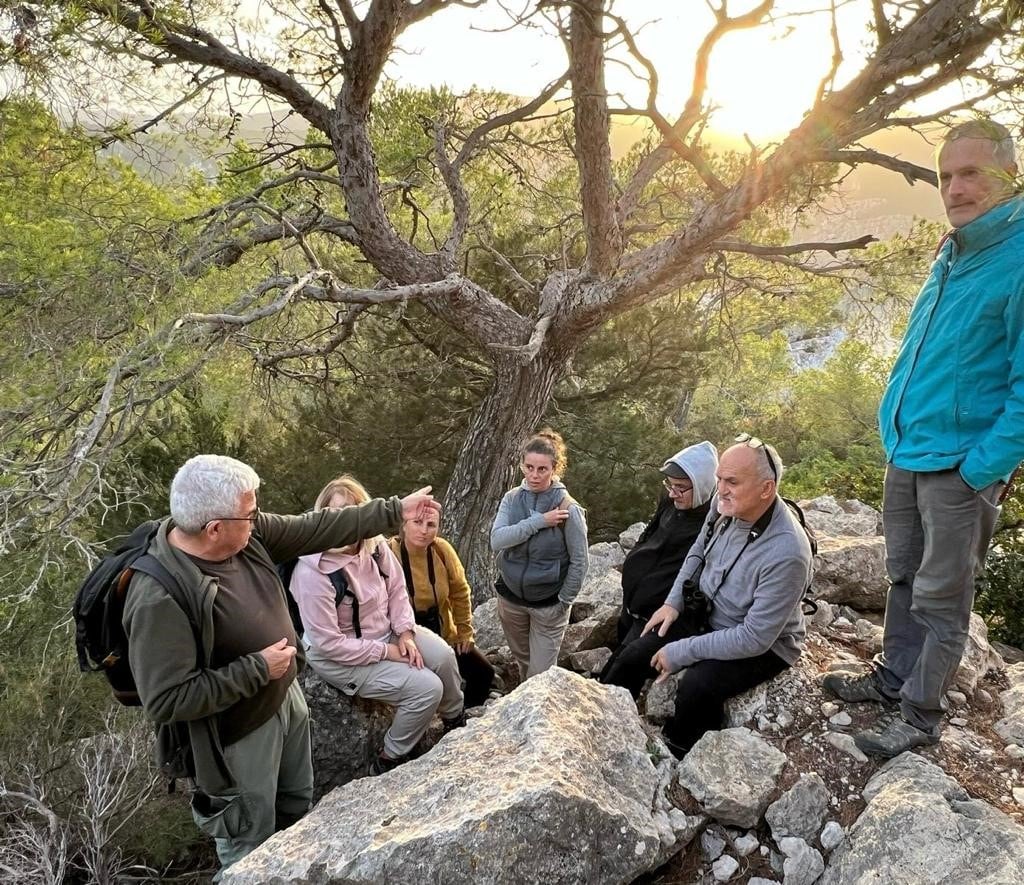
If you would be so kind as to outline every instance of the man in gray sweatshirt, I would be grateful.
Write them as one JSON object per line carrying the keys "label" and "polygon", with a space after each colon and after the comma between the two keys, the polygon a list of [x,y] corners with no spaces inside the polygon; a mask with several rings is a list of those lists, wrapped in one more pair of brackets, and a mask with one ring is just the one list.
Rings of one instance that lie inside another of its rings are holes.
{"label": "man in gray sweatshirt", "polygon": [[666,635],[683,607],[684,594],[698,587],[710,603],[710,631],[671,642],[656,653],[650,663],[659,674],[658,681],[685,667],[675,698],[675,713],[662,729],[667,743],[677,756],[683,756],[706,731],[721,727],[725,700],[777,675],[797,660],[803,648],[806,629],[800,603],[811,576],[812,555],[809,540],[794,514],[776,493],[783,466],[774,448],[745,435],[722,455],[716,474],[718,487],[703,531],[691,547],[664,606],[651,617],[644,630]]}

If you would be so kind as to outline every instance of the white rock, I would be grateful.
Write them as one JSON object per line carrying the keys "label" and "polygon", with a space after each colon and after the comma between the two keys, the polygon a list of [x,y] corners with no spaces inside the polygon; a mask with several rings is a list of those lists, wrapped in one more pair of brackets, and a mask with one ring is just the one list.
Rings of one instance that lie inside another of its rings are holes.
{"label": "white rock", "polygon": [[723,882],[729,881],[739,868],[739,864],[736,859],[728,855],[724,855],[716,860],[712,866],[713,875],[716,881]]}
{"label": "white rock", "polygon": [[964,706],[967,702],[967,696],[962,692],[954,690],[949,690],[946,695],[947,698],[951,705],[956,706]]}
{"label": "white rock", "polygon": [[823,848],[827,851],[832,851],[845,839],[845,832],[842,826],[836,821],[830,821],[825,824],[820,835],[820,841]]}
{"label": "white rock", "polygon": [[837,732],[830,732],[825,737],[826,741],[836,748],[850,756],[859,762],[867,762],[868,758],[856,745],[851,735]]}
{"label": "white rock", "polygon": [[852,717],[845,711],[841,711],[829,717],[829,723],[838,727],[845,727],[852,724]]}
{"label": "white rock", "polygon": [[1013,799],[1018,805],[1024,805],[1024,787],[1013,787],[1011,791]]}
{"label": "white rock", "polygon": [[757,837],[750,832],[733,840],[733,847],[737,854],[743,857],[747,856],[760,847]]}
{"label": "white rock", "polygon": [[836,714],[840,709],[840,705],[831,701],[826,701],[820,705],[820,710],[822,715],[827,718]]}

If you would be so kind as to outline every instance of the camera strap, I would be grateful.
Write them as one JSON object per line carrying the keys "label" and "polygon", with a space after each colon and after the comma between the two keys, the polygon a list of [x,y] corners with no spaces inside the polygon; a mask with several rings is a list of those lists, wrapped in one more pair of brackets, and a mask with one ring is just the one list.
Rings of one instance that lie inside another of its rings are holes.
{"label": "camera strap", "polygon": [[[408,552],[403,540],[400,547],[401,564],[406,581],[407,591],[415,609],[415,589]],[[426,549],[426,554],[428,577],[434,600],[434,606],[439,609],[439,603],[436,588],[436,579],[434,561],[434,549],[432,543]]]}
{"label": "camera strap", "polygon": [[[756,541],[764,532],[770,523],[779,498],[775,498],[767,509],[751,527],[739,552],[726,569],[714,590],[708,597],[709,605],[713,601],[743,554],[752,542]],[[701,565],[701,572],[710,552],[732,522],[733,517],[724,517],[721,521],[721,526],[712,539],[711,536],[719,522],[711,523],[705,537],[705,545]],[[707,543],[710,538],[710,544]]]}

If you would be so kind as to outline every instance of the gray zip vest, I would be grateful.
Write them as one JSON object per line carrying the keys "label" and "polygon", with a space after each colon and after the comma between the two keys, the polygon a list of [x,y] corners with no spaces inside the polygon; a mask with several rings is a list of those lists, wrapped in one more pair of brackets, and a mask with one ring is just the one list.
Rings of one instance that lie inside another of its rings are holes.
{"label": "gray zip vest", "polygon": [[[498,570],[512,600],[530,606],[543,605],[556,598],[567,574],[570,561],[563,528],[559,526],[541,529],[522,544],[500,551],[497,557]],[[512,522],[517,523],[535,514],[576,503],[564,488],[553,487],[536,494],[520,487],[512,502]]]}

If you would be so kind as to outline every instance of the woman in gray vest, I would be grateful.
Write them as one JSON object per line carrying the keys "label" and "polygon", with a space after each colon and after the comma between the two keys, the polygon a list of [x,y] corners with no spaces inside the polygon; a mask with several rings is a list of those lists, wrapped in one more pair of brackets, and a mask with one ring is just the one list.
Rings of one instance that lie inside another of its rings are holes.
{"label": "woman in gray vest", "polygon": [[524,443],[520,465],[524,478],[522,484],[504,495],[491,531],[491,548],[496,552],[499,575],[496,584],[499,617],[511,652],[518,663],[522,680],[554,666],[569,619],[571,605],[580,590],[588,568],[587,528],[584,509],[570,496],[560,478],[567,465],[565,444],[558,433],[546,427]]}

